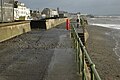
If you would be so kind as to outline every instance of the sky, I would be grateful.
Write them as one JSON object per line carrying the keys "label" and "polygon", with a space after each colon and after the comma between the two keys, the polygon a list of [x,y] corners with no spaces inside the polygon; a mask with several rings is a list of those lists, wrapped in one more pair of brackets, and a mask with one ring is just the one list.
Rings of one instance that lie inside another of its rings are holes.
{"label": "sky", "polygon": [[32,9],[37,10],[43,10],[45,8],[50,8],[57,9],[55,8],[59,7],[59,9],[63,11],[74,12],[78,12],[90,14],[97,15],[120,15],[120,0],[19,0],[17,1],[23,2],[27,5],[26,6]]}

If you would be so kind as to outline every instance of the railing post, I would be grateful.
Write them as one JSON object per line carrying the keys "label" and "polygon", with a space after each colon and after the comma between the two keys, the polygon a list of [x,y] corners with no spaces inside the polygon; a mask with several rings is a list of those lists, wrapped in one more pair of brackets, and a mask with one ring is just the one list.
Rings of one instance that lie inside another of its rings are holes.
{"label": "railing post", "polygon": [[[85,61],[84,50],[82,50],[82,80],[85,80],[85,63],[84,65]],[[83,47],[83,46],[82,45],[82,47]]]}
{"label": "railing post", "polygon": [[90,66],[91,76],[91,80],[94,80],[94,74],[92,68],[93,67],[96,65],[92,64]]}
{"label": "railing post", "polygon": [[[71,33],[70,33],[70,37],[73,38],[73,28],[71,27]],[[72,26],[72,25],[71,25]]]}
{"label": "railing post", "polygon": [[78,42],[78,58],[79,62],[78,62],[79,74],[81,74],[81,50],[79,40]]}
{"label": "railing post", "polygon": [[[80,47],[80,56],[79,54],[80,58],[80,70],[82,74],[82,51]],[[80,43],[79,42],[79,44],[80,44]]]}
{"label": "railing post", "polygon": [[74,47],[75,50],[75,33],[73,33],[73,37]]}
{"label": "railing post", "polygon": [[76,41],[76,58],[77,62],[76,60],[77,64],[78,71],[79,73],[79,51],[78,44],[79,44],[77,39],[76,38],[77,43]]}

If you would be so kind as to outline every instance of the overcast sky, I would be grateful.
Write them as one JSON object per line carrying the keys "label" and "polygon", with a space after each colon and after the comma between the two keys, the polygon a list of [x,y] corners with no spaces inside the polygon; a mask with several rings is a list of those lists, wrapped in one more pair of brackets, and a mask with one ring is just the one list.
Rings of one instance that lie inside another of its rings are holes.
{"label": "overcast sky", "polygon": [[104,15],[119,14],[120,16],[120,0],[19,0],[17,1],[23,2],[27,5],[25,6],[32,8],[30,9],[35,9],[44,10],[42,9],[47,7],[56,9],[58,7],[61,9],[59,10],[64,10],[70,12],[78,12],[91,14],[100,15]]}

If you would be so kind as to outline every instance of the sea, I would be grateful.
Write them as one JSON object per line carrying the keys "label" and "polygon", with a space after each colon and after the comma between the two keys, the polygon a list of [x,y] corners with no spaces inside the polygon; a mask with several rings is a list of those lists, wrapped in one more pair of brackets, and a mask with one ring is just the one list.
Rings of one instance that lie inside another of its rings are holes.
{"label": "sea", "polygon": [[94,25],[100,27],[104,27],[113,29],[112,32],[108,33],[105,34],[111,35],[115,42],[115,47],[113,48],[113,52],[114,51],[116,56],[117,56],[120,62],[120,16],[97,16],[93,18],[88,18],[89,25]]}

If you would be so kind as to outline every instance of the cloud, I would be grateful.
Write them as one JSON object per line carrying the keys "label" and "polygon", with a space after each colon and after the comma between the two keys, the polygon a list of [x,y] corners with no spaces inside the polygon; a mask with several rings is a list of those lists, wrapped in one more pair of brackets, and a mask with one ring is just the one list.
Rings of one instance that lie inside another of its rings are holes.
{"label": "cloud", "polygon": [[120,5],[120,0],[18,0],[24,2],[27,6],[33,9],[39,9],[41,10],[46,7],[55,8],[59,7],[60,9],[65,10],[72,12],[77,12],[79,11],[84,13],[99,14],[109,14],[113,13],[111,14],[116,14],[120,13],[120,7],[119,3]]}

